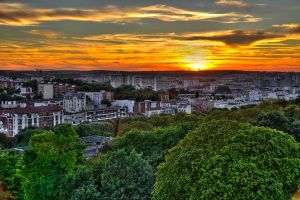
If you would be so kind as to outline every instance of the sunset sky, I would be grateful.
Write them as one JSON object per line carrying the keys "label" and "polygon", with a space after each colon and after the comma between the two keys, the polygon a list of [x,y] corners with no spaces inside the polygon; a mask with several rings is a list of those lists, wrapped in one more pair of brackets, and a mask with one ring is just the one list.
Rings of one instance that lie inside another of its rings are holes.
{"label": "sunset sky", "polygon": [[10,1],[0,0],[0,69],[5,70],[13,69],[32,70],[37,69],[66,70],[127,70],[138,71],[151,70],[248,70],[275,71],[300,71],[300,0],[154,0],[28,0]]}

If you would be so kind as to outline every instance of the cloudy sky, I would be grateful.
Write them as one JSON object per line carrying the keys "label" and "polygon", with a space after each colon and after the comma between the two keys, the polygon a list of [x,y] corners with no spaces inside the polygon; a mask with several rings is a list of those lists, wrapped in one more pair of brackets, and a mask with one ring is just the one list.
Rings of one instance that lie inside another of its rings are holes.
{"label": "cloudy sky", "polygon": [[226,69],[241,70],[286,71],[300,71],[300,0],[150,0],[28,0],[8,1],[0,0],[0,69],[22,69],[26,70],[37,69],[57,69],[90,70],[94,69],[113,70],[206,70],[222,70]]}

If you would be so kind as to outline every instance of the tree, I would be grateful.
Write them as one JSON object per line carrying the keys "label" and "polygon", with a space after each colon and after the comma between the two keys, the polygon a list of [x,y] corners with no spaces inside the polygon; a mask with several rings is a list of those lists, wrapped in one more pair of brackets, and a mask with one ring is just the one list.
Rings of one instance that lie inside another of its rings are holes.
{"label": "tree", "polygon": [[154,169],[164,160],[164,156],[167,154],[168,150],[175,146],[186,134],[191,127],[185,127],[185,125],[179,125],[165,128],[157,128],[153,130],[149,131],[143,131],[138,129],[134,129],[125,133],[123,136],[117,138],[113,141],[112,148],[115,151],[122,149],[130,152],[134,150],[142,154],[144,159],[148,161]]}
{"label": "tree", "polygon": [[38,88],[38,84],[37,80],[33,80],[23,83],[23,87],[28,87],[32,88],[32,90],[34,93],[37,92]]}
{"label": "tree", "polygon": [[290,199],[293,194],[297,189],[300,183],[299,173],[300,167],[300,144],[295,141],[292,137],[285,133],[268,128],[258,127],[248,124],[231,121],[212,121],[203,124],[196,129],[190,132],[177,146],[170,150],[170,154],[166,156],[166,161],[160,165],[156,174],[157,176],[153,194],[153,199],[162,199],[166,200],[171,199],[241,199]]}
{"label": "tree", "polygon": [[147,122],[141,121],[134,121],[130,123],[120,123],[119,128],[118,126],[118,131],[117,135],[121,136],[122,135],[127,132],[133,129],[137,129],[147,131],[149,131],[153,129],[153,125]]}
{"label": "tree", "polygon": [[300,121],[298,120],[299,121],[294,121],[291,125],[291,129],[290,131],[291,133],[299,143],[300,141]]}
{"label": "tree", "polygon": [[151,194],[152,188],[154,181],[154,175],[152,167],[148,163],[148,162],[142,159],[142,156],[133,151],[129,154],[122,150],[110,153],[105,164],[101,178],[101,183],[103,198],[106,199],[112,200],[116,199],[121,200],[138,200],[142,199],[146,200],[151,198]]}
{"label": "tree", "polygon": [[32,200],[39,199],[58,199],[58,195],[61,189],[62,182],[67,174],[68,174],[75,170],[78,164],[82,162],[83,145],[79,142],[79,138],[72,126],[68,124],[57,126],[53,131],[45,131],[42,133],[34,135],[30,140],[28,148],[25,152],[24,159],[24,169],[22,173],[25,180],[23,183],[24,194],[24,199],[28,199]]}
{"label": "tree", "polygon": [[96,200],[100,199],[100,192],[98,191],[97,190],[93,176],[93,174],[91,168],[83,167],[77,170],[77,171],[72,173],[65,177],[64,181],[63,182],[63,188],[59,197],[63,200],[65,199],[76,200],[80,199],[81,200]]}
{"label": "tree", "polygon": [[0,133],[0,149],[7,149],[12,147],[15,141],[15,139],[10,137],[7,137],[6,134],[2,133]]}
{"label": "tree", "polygon": [[15,136],[16,140],[16,144],[19,146],[25,146],[23,145],[27,146],[32,136],[34,136],[34,135],[42,133],[43,131],[44,130],[40,129],[34,127],[30,127],[22,130]]}
{"label": "tree", "polygon": [[284,113],[277,111],[272,111],[274,112],[263,113],[259,115],[258,119],[258,123],[260,126],[264,126],[279,130],[284,132],[289,133],[291,124],[289,119],[284,115]]}
{"label": "tree", "polygon": [[115,131],[114,125],[112,123],[108,122],[93,122],[89,123],[83,123],[77,126],[76,129],[77,132],[80,137],[88,136],[93,135],[110,136],[112,136]]}
{"label": "tree", "polygon": [[13,195],[16,199],[23,199],[23,192],[21,186],[23,179],[22,175],[20,173],[23,167],[23,158],[22,154],[17,153],[13,151],[7,151],[9,152],[0,153],[0,183],[3,182],[2,185],[5,190],[6,188],[10,190]]}
{"label": "tree", "polygon": [[115,98],[118,99],[129,99],[137,101],[151,100],[155,101],[159,99],[159,97],[158,93],[148,88],[137,90],[132,86],[130,85],[123,85],[115,89]]}

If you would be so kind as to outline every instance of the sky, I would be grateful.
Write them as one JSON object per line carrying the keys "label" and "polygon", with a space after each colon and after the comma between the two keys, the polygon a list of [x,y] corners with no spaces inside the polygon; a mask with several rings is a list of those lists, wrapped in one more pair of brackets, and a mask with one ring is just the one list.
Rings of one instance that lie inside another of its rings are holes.
{"label": "sky", "polygon": [[235,70],[266,71],[300,71],[300,0],[150,0],[20,0],[12,1],[0,0],[0,70],[33,70],[37,69],[50,70],[104,70],[137,71],[182,70]]}

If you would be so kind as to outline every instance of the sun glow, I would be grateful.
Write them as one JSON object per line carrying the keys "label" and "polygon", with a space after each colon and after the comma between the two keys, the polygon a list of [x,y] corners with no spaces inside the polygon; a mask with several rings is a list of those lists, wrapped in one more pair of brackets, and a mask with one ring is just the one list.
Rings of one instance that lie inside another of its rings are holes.
{"label": "sun glow", "polygon": [[192,54],[187,56],[182,60],[184,64],[185,68],[185,69],[193,71],[200,71],[207,70],[212,67],[209,58],[208,60],[207,52],[202,51],[198,50]]}
{"label": "sun glow", "polygon": [[196,71],[200,71],[205,70],[207,69],[206,65],[201,63],[194,63],[190,65],[192,70]]}

